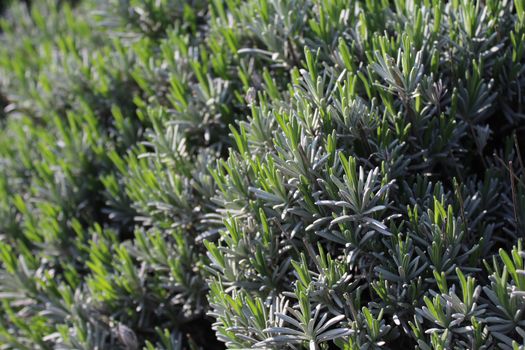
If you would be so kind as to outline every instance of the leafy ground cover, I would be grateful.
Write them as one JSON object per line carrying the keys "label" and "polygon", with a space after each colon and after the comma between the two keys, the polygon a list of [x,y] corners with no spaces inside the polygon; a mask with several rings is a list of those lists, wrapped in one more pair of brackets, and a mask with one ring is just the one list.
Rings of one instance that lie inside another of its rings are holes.
{"label": "leafy ground cover", "polygon": [[245,0],[32,0],[0,3],[0,349],[312,349],[525,349],[525,255],[522,244],[525,233],[525,114],[523,107],[525,36],[525,0]]}

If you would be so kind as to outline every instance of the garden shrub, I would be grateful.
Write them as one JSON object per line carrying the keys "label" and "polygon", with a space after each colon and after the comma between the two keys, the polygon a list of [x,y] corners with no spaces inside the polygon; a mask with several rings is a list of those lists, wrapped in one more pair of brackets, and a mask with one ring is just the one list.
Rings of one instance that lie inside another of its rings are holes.
{"label": "garden shrub", "polygon": [[381,349],[525,349],[525,254],[522,243],[525,232],[525,114],[522,110],[522,89],[525,85],[525,0],[350,0],[146,0],[2,1],[0,37],[0,349]]}

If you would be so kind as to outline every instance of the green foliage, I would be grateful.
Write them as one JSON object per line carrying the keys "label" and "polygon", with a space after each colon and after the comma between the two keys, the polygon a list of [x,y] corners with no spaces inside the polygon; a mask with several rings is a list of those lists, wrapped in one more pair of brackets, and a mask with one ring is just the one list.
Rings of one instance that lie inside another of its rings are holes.
{"label": "green foliage", "polygon": [[91,0],[75,1],[45,0],[0,4],[0,349],[211,349],[220,348],[311,349],[525,349],[525,254],[521,246],[525,231],[525,118],[521,91],[525,84],[525,2],[520,0],[451,1],[427,0],[247,0],[179,1]]}

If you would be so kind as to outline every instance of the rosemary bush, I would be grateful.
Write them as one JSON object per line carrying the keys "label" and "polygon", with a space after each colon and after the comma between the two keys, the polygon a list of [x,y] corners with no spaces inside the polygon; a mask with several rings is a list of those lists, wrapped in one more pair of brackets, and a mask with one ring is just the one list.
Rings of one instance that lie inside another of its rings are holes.
{"label": "rosemary bush", "polygon": [[525,349],[525,115],[522,89],[525,85],[525,0],[83,0],[1,1],[0,6],[0,335],[0,349],[310,349]]}

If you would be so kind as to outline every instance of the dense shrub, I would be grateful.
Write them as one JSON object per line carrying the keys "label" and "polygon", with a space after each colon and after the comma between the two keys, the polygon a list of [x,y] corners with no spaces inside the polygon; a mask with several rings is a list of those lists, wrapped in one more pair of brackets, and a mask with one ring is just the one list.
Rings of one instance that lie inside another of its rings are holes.
{"label": "dense shrub", "polygon": [[522,90],[525,86],[525,1],[521,0],[353,0],[191,0],[74,0],[13,1],[1,8],[0,89],[0,349],[218,349],[222,348],[309,349],[525,349],[525,255],[521,241],[525,234],[525,114],[522,110]]}

